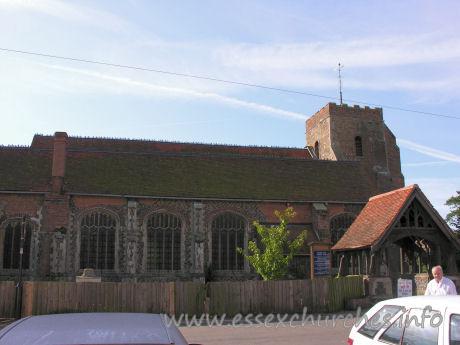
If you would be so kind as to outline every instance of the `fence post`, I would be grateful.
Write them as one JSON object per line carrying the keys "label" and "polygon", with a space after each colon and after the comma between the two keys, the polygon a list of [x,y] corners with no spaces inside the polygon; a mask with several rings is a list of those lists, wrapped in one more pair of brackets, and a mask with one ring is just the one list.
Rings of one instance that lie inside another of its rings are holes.
{"label": "fence post", "polygon": [[175,284],[174,282],[170,282],[169,287],[169,312],[170,316],[174,315],[175,313]]}
{"label": "fence post", "polygon": [[34,299],[34,283],[32,282],[24,282],[23,285],[22,309],[22,316],[24,317],[31,316],[32,314]]}

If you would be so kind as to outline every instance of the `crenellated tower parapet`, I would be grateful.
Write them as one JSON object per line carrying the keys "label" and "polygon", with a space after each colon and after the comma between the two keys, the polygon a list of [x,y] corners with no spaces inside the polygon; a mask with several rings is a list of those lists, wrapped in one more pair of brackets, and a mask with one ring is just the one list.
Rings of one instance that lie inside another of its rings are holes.
{"label": "crenellated tower parapet", "polygon": [[376,192],[380,193],[404,186],[404,178],[401,172],[399,149],[394,136],[383,121],[383,113],[382,108],[361,107],[357,105],[349,106],[345,104],[340,105],[329,103],[306,121],[306,145],[312,147],[318,159],[338,161],[361,161],[363,165],[375,178]]}

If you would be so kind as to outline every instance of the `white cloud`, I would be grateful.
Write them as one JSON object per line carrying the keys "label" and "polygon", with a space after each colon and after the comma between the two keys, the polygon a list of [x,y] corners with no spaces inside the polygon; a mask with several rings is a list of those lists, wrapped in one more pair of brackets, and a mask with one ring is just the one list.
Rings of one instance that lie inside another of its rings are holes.
{"label": "white cloud", "polygon": [[[430,97],[430,102],[439,100],[439,95],[448,100],[460,97],[457,86],[460,82],[458,75],[456,62],[460,57],[460,38],[442,34],[429,34],[364,38],[345,41],[333,38],[327,41],[288,43],[252,44],[229,44],[216,47],[214,51],[215,60],[226,68],[240,71],[261,83],[312,88],[335,88],[337,84],[337,73],[332,70],[340,62],[345,65],[343,84],[345,89],[407,91],[413,92],[416,97]],[[432,73],[413,73],[416,69],[428,65],[427,71],[435,71]]]}
{"label": "white cloud", "polygon": [[59,19],[83,23],[103,28],[107,30],[114,31],[126,30],[131,25],[117,16],[108,12],[97,10],[91,7],[76,5],[75,3],[65,2],[57,0],[0,0],[0,6],[2,6],[10,9],[27,10],[51,16]]}
{"label": "white cloud", "polygon": [[[206,99],[235,106],[246,108],[269,114],[297,120],[306,120],[307,116],[304,114],[293,112],[257,103],[240,100],[236,98],[225,96],[210,92],[201,92],[184,88],[164,86],[130,79],[97,72],[55,65],[46,65],[50,68],[82,75],[97,79],[111,82],[115,82],[121,85],[128,86],[123,92],[136,92],[136,90],[143,92],[147,91],[152,95],[160,96],[163,95],[177,97],[185,97]],[[109,85],[105,90],[114,91],[113,85]]]}
{"label": "white cloud", "polygon": [[402,139],[397,139],[398,145],[402,146],[410,150],[412,150],[428,156],[440,159],[451,162],[460,163],[460,157],[454,154],[439,150],[426,146],[415,143],[408,140]]}
{"label": "white cloud", "polygon": [[437,62],[456,59],[460,57],[460,38],[441,38],[429,35],[376,37],[369,39],[364,39],[345,41],[321,41],[304,43],[274,44],[239,44],[222,46],[216,49],[215,53],[225,65],[251,70],[280,69],[286,70],[299,69],[330,69],[340,61],[348,67],[378,67]]}
{"label": "white cloud", "polygon": [[450,163],[447,161],[431,161],[433,162],[429,162],[411,163],[402,163],[401,166],[404,167],[415,167],[428,166],[445,165]]}

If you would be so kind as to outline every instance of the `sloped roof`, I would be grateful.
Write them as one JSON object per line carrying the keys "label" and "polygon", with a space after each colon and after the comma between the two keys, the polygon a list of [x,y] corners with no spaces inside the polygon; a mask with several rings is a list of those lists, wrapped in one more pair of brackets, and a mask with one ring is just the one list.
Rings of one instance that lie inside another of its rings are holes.
{"label": "sloped roof", "polygon": [[331,250],[346,250],[357,249],[371,246],[384,234],[386,230],[390,228],[400,213],[402,209],[412,194],[420,188],[415,184],[397,190],[371,197],[369,201],[353,223],[343,236]]}
{"label": "sloped roof", "polygon": [[7,191],[47,192],[50,188],[52,157],[53,152],[49,150],[35,150],[28,148],[0,147],[0,190]]}
{"label": "sloped roof", "polygon": [[[308,149],[275,147],[253,146],[222,145],[212,144],[190,143],[143,140],[106,138],[67,137],[67,149],[74,151],[100,151],[134,153],[151,153],[155,152],[172,153],[192,153],[211,154],[244,155],[270,157],[308,159],[313,159]],[[35,135],[33,139],[31,147],[36,149],[53,148],[54,136]]]}
{"label": "sloped roof", "polygon": [[68,152],[67,157],[66,180],[65,191],[71,193],[106,194],[188,198],[211,198],[265,200],[301,200],[365,202],[372,193],[371,186],[359,162],[334,162],[313,160],[249,157],[240,157],[221,155],[147,153]]}
{"label": "sloped roof", "polygon": [[[65,193],[76,194],[114,195],[174,198],[266,200],[281,201],[366,202],[371,195],[375,194],[375,183],[360,162],[327,161],[305,158],[308,150],[300,149],[254,147],[174,143],[134,140],[67,137],[66,168],[63,189]],[[36,135],[30,148],[19,149],[8,147],[0,148],[0,159],[2,163],[0,169],[0,191],[49,191],[50,187],[53,149],[53,137]]]}

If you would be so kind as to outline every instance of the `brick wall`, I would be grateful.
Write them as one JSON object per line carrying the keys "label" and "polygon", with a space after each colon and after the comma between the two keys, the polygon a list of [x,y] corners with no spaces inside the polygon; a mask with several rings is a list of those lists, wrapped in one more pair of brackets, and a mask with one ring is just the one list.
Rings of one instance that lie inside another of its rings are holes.
{"label": "brick wall", "polygon": [[396,138],[387,126],[385,126],[385,139],[387,147],[387,154],[388,166],[391,173],[393,185],[397,188],[401,188],[405,185],[404,178],[401,172],[401,167],[400,152],[399,148],[396,143]]}
{"label": "brick wall", "polygon": [[306,145],[315,148],[315,143],[318,142],[319,144],[319,159],[337,160],[335,153],[332,149],[331,139],[330,116],[328,110],[328,106],[326,106],[306,121]]}
{"label": "brick wall", "polygon": [[[331,102],[306,121],[306,142],[308,146],[314,147],[316,142],[319,142],[320,159],[335,160],[359,161],[363,164],[363,168],[370,177],[369,181],[375,190],[376,194],[399,188],[404,185],[404,178],[401,173],[399,149],[394,136],[384,123],[382,109],[378,108],[372,109],[368,107],[362,108],[358,106],[338,105]],[[356,136],[362,139],[362,156],[357,156],[355,140]]]}
{"label": "brick wall", "polygon": [[38,217],[42,204],[43,206],[44,195],[36,194],[0,194],[0,222],[8,218],[25,216],[34,217]]}

